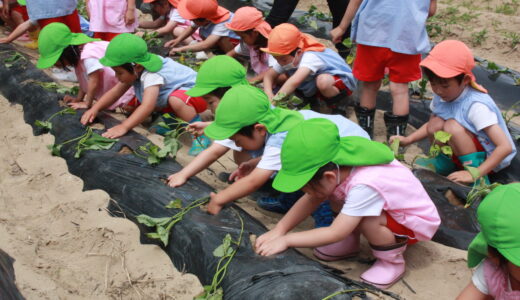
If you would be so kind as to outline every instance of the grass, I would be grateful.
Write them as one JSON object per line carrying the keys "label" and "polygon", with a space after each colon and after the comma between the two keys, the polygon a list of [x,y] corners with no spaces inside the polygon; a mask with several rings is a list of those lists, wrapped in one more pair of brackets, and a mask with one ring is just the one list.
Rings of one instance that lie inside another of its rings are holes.
{"label": "grass", "polygon": [[487,30],[485,29],[481,30],[481,31],[473,33],[471,36],[473,46],[480,46],[487,38]]}
{"label": "grass", "polygon": [[517,11],[519,5],[518,0],[513,0],[510,2],[501,4],[495,8],[495,12],[498,13],[508,15],[515,15]]}
{"label": "grass", "polygon": [[504,37],[509,41],[510,45],[511,48],[515,48],[520,42],[520,34],[516,32],[506,32],[505,34],[504,32]]}

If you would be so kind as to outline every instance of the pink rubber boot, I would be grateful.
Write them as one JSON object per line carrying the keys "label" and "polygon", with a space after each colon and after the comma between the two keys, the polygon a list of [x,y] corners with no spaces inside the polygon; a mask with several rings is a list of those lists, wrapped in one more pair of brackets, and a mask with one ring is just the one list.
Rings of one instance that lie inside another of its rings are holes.
{"label": "pink rubber boot", "polygon": [[335,243],[315,248],[314,248],[313,252],[314,256],[321,260],[326,261],[334,261],[352,257],[358,254],[360,250],[360,234],[358,230],[356,230],[346,237],[346,238]]}
{"label": "pink rubber boot", "polygon": [[361,280],[382,289],[385,289],[389,287],[399,280],[404,275],[405,269],[405,262],[403,254],[406,249],[408,239],[406,238],[396,237],[398,243],[388,246],[375,246],[371,245],[372,251],[377,260],[370,269],[361,274]]}

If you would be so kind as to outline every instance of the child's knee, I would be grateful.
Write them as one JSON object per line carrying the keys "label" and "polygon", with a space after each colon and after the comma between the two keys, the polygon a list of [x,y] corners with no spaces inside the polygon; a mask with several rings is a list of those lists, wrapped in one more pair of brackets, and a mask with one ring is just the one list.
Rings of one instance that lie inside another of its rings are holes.
{"label": "child's knee", "polygon": [[363,235],[365,235],[369,234],[373,232],[382,226],[386,226],[386,216],[387,215],[383,214],[379,216],[366,216],[362,218],[358,227]]}
{"label": "child's knee", "polygon": [[429,135],[432,135],[436,132],[442,130],[444,130],[444,125],[445,121],[439,117],[433,117],[428,121],[427,130],[427,131]]}
{"label": "child's knee", "polygon": [[319,90],[324,90],[329,88],[333,86],[334,84],[334,77],[328,74],[321,74],[317,76],[316,81],[316,85]]}
{"label": "child's knee", "polygon": [[444,122],[442,130],[449,133],[453,135],[456,135],[465,134],[467,130],[459,123],[454,119],[449,119]]}

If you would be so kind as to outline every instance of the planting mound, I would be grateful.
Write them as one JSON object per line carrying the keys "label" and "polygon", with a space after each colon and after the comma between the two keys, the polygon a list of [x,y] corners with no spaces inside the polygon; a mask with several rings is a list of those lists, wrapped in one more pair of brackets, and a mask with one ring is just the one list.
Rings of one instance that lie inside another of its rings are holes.
{"label": "planting mound", "polygon": [[[337,276],[320,264],[305,257],[293,249],[274,257],[259,257],[252,250],[249,234],[259,235],[267,231],[261,223],[232,204],[217,216],[211,216],[199,209],[191,210],[171,231],[170,243],[164,248],[177,268],[195,274],[203,284],[210,284],[219,261],[212,253],[220,245],[227,234],[237,241],[241,232],[241,219],[244,224],[243,236],[236,255],[229,265],[221,285],[226,299],[320,299],[340,290],[366,288],[365,285]],[[154,167],[149,166],[145,160],[125,151],[120,153],[124,146],[134,150],[149,141],[143,137],[133,132],[122,139],[110,150],[87,151],[78,159],[74,157],[76,143],[68,143],[61,148],[60,155],[66,160],[71,173],[83,179],[85,189],[103,189],[117,202],[112,211],[124,214],[133,221],[137,215],[144,214],[154,217],[169,217],[179,210],[164,208],[172,199],[180,199],[184,207],[210,193],[212,188],[197,178],[190,179],[186,185],[175,189],[167,187],[162,180],[166,175],[180,170],[181,166],[173,160],[167,160]],[[41,129],[33,125],[36,120],[45,120],[61,109],[58,104],[59,95],[44,89],[33,81],[51,81],[48,77],[19,55],[9,46],[0,46],[0,90],[10,101],[23,104],[25,121],[32,125],[35,133],[41,133]],[[56,144],[81,136],[86,129],[78,121],[81,114],[65,115],[52,118],[52,132],[56,139]],[[350,292],[337,297],[349,300],[354,295],[363,292]],[[106,127],[118,123],[108,117],[103,117]],[[150,240],[142,234],[142,242],[156,242]],[[143,233],[148,229],[141,227]]]}

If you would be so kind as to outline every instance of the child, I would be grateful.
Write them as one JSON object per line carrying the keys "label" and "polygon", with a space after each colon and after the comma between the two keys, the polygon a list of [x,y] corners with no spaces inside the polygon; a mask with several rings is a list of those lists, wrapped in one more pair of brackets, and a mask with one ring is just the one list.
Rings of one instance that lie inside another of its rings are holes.
{"label": "child", "polygon": [[[222,51],[226,53],[233,49],[239,42],[239,37],[230,30],[226,28],[225,24],[231,21],[233,14],[226,9],[218,5],[217,0],[180,0],[177,8],[179,13],[184,19],[191,20],[192,24],[190,28],[185,29],[181,35],[165,44],[165,47],[173,47],[170,51],[170,56],[177,52],[190,51],[196,52],[208,50],[217,46]],[[203,41],[180,47],[175,46],[193,34],[198,29]]]}
{"label": "child", "polygon": [[[152,32],[155,32],[159,36],[171,34],[175,37],[179,36],[185,29],[191,26],[191,22],[181,17],[176,8],[178,4],[179,0],[145,0],[144,3],[151,3],[153,10],[160,16],[156,21],[151,24],[145,22],[139,27],[146,28],[158,28]],[[192,36],[185,39],[184,42],[188,44],[195,40],[200,40],[197,30]]]}
{"label": "child", "polygon": [[[276,100],[283,95],[288,95],[297,90],[301,91],[305,97],[317,96],[325,101],[330,108],[336,109],[339,101],[351,94],[356,87],[356,83],[351,70],[344,60],[337,53],[315,40],[312,36],[302,33],[292,24],[285,23],[275,27],[269,35],[267,48],[260,49],[272,55],[277,61],[264,77],[264,90],[270,99]],[[285,73],[289,77],[279,90],[276,97],[273,93],[273,84],[278,75]]]}
{"label": "child", "polygon": [[487,181],[487,175],[492,171],[497,172],[508,166],[516,154],[516,147],[504,121],[500,111],[485,89],[475,82],[475,78],[471,70],[475,65],[473,55],[467,46],[460,41],[448,40],[440,43],[432,49],[428,57],[421,62],[424,71],[430,82],[434,95],[431,105],[432,115],[429,121],[408,137],[398,136],[391,137],[391,141],[397,137],[403,146],[419,141],[427,137],[431,139],[436,131],[443,130],[453,135],[448,142],[454,152],[452,158],[442,154],[432,159],[417,160],[420,165],[433,165],[438,173],[446,176],[451,180],[462,183],[470,183],[475,180],[468,171],[464,170],[464,166],[477,167],[481,177]]}
{"label": "child", "polygon": [[[240,63],[231,57],[224,55],[220,55],[211,58],[202,64],[198,72],[194,87],[185,93],[193,97],[202,97],[207,103],[210,110],[214,113],[222,97],[232,86],[243,85],[249,85],[246,76],[246,71]],[[235,163],[238,165],[250,159],[258,153],[254,152],[242,151],[242,148],[236,146],[233,141],[227,139],[222,140],[215,140],[210,147],[202,152],[180,171],[169,176],[168,181],[168,185],[172,187],[177,187],[182,185],[191,177],[208,167],[231,149],[233,153]],[[195,122],[189,125],[187,129],[195,135],[202,135],[205,128],[212,122]],[[234,176],[229,176],[232,181]]]}
{"label": "child", "polygon": [[242,164],[237,171],[238,180],[218,194],[212,193],[208,208],[209,213],[216,214],[228,203],[252,193],[266,183],[271,176],[281,168],[280,159],[280,149],[288,130],[306,119],[323,118],[331,120],[339,129],[342,136],[356,136],[368,138],[367,134],[356,124],[341,116],[320,114],[309,110],[295,111],[278,108],[272,108],[268,98],[262,91],[252,86],[241,85],[234,87],[227,91],[216,110],[215,119],[205,130],[205,134],[214,139],[224,139],[228,138],[234,141],[236,145],[250,151],[263,151],[262,156]]}
{"label": "child", "polygon": [[373,136],[376,96],[385,73],[385,69],[389,69],[390,89],[393,100],[393,111],[385,113],[384,118],[387,130],[387,139],[392,135],[403,135],[407,126],[409,110],[409,100],[408,83],[422,78],[419,63],[421,59],[421,53],[428,53],[430,46],[425,24],[427,17],[435,14],[436,0],[415,1],[391,0],[351,0],[340,24],[330,32],[334,43],[340,42],[340,38],[352,21],[351,38],[357,43],[356,56],[354,63],[354,75],[361,83],[361,90],[360,103],[354,108],[360,126]]}
{"label": "child", "polygon": [[[403,276],[405,269],[404,252],[407,246],[421,240],[430,240],[438,228],[440,221],[436,208],[421,184],[407,168],[394,159],[391,151],[384,144],[357,137],[341,137],[336,126],[328,120],[320,119],[305,120],[290,130],[282,147],[281,154],[282,168],[277,175],[273,183],[274,188],[283,192],[292,192],[301,188],[305,193],[271,231],[259,237],[256,243],[256,252],[261,255],[273,255],[283,251],[290,247],[315,247],[314,254],[321,259],[331,261],[351,256],[359,252],[359,231],[368,240],[373,254],[377,259],[373,266],[361,275],[362,280],[381,288],[387,288]],[[287,233],[301,222],[325,199],[330,199],[332,209],[339,213],[330,226],[301,232]]]}
{"label": "child", "polygon": [[[83,114],[81,122],[85,124],[92,122],[100,111],[109,106],[133,85],[136,96],[140,104],[130,116],[120,124],[107,130],[102,136],[110,138],[117,138],[123,135],[146,119],[154,110],[160,110],[165,113],[171,112],[184,121],[189,122],[198,119],[198,114],[206,109],[206,104],[203,99],[190,97],[185,94],[185,90],[193,86],[197,74],[193,70],[168,58],[164,58],[148,52],[146,42],[137,36],[128,33],[124,33],[115,37],[108,46],[104,57],[100,59],[100,63],[113,68],[117,77],[120,82],[103,96],[95,105]],[[200,151],[200,145],[194,142],[189,152],[193,155]],[[210,141],[204,136],[200,140],[203,147],[207,147]]]}
{"label": "child", "polygon": [[133,33],[138,25],[138,14],[135,3],[135,0],[87,0],[87,6],[89,14],[90,26],[90,31],[94,32],[94,38],[98,38],[107,41],[111,41],[116,36],[121,33]]}
{"label": "child", "polygon": [[488,194],[478,207],[477,215],[481,231],[470,244],[468,251],[468,266],[475,269],[472,280],[456,299],[458,300],[484,300],[488,299],[507,300],[520,300],[520,230],[520,224],[518,216],[520,215],[520,183],[513,183],[497,187]]}
{"label": "child", "polygon": [[267,47],[267,39],[271,30],[271,26],[266,22],[264,21],[262,12],[253,7],[244,7],[237,9],[232,21],[226,24],[227,28],[233,31],[240,37],[241,41],[234,49],[226,54],[234,57],[237,55],[249,56],[250,62],[252,68],[256,75],[248,80],[251,82],[255,82],[262,81],[265,74],[269,67],[269,61],[273,62],[273,58],[267,53],[260,50],[261,47]]}
{"label": "child", "polygon": [[[108,43],[97,39],[93,39],[81,33],[72,33],[66,25],[61,23],[52,23],[47,26],[41,31],[39,39],[39,48],[40,56],[36,67],[43,69],[55,66],[59,67],[67,71],[69,67],[73,67],[80,84],[80,88],[77,97],[65,96],[64,101],[69,103],[74,109],[91,108],[94,99],[99,99],[107,92],[118,83],[118,81],[113,70],[100,64],[99,59],[104,56]],[[109,108],[114,109],[127,103],[134,97],[133,88],[130,88],[120,99]]]}
{"label": "child", "polygon": [[36,49],[37,47],[38,30],[36,28],[29,32],[29,35],[26,34],[27,30],[25,23],[29,20],[25,0],[18,0],[15,4],[10,4],[9,1],[4,2],[6,3],[2,9],[6,9],[6,14],[4,18],[6,20],[7,26],[12,28],[12,32],[6,37],[0,39],[0,43],[10,43],[15,40],[24,41],[33,40],[29,43],[23,45],[26,47],[32,49]]}

